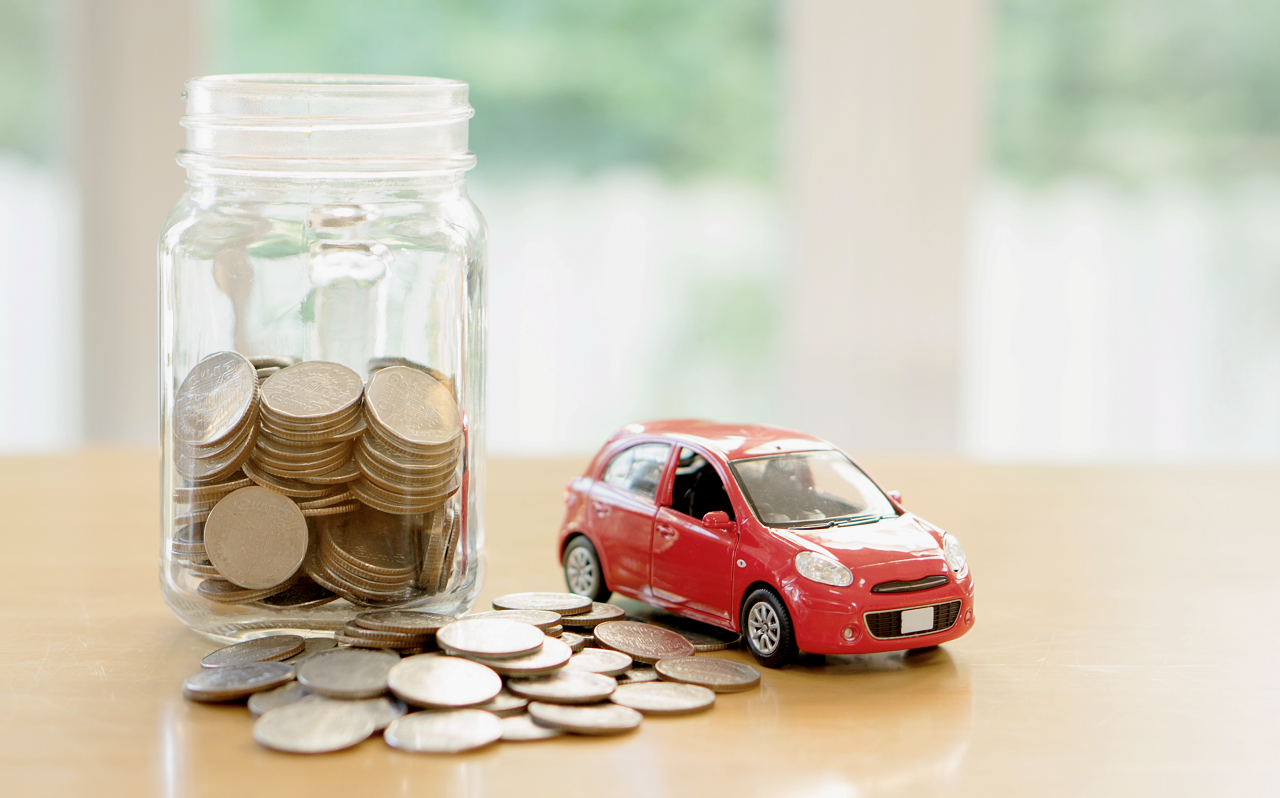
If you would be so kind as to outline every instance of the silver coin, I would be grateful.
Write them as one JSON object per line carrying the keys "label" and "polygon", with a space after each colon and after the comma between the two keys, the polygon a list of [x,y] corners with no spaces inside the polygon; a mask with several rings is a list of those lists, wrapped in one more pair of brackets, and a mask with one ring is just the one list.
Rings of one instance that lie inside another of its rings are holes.
{"label": "silver coin", "polygon": [[478,657],[471,658],[486,665],[502,676],[537,676],[551,674],[566,666],[573,654],[570,648],[558,639],[546,638],[539,650],[523,656],[504,659],[489,659]]}
{"label": "silver coin", "polygon": [[406,715],[394,721],[385,731],[384,740],[391,746],[404,751],[423,753],[455,753],[481,747],[497,741],[502,737],[502,727],[500,719],[490,713],[473,709],[461,709],[441,712],[420,712]]}
{"label": "silver coin", "polygon": [[588,649],[574,655],[565,666],[566,670],[598,673],[610,676],[618,676],[632,667],[633,661],[629,655],[616,651],[601,649]]}
{"label": "silver coin", "polygon": [[599,647],[620,651],[627,654],[639,663],[652,664],[662,659],[695,655],[695,648],[686,639],[673,631],[648,624],[632,621],[611,621],[594,627],[593,634]]}
{"label": "silver coin", "polygon": [[401,699],[412,705],[433,708],[467,707],[488,702],[498,695],[502,687],[502,679],[487,666],[469,660],[436,654],[424,654],[408,657],[398,663],[388,674],[388,683],[392,692]]}
{"label": "silver coin", "polygon": [[360,702],[335,700],[313,695],[297,702],[270,710],[256,720],[253,730],[254,739],[260,744],[276,750],[294,753],[325,753],[350,747],[368,738],[375,730],[375,717]]}
{"label": "silver coin", "polygon": [[188,678],[184,683],[183,692],[187,699],[204,702],[220,702],[240,699],[255,693],[274,688],[293,679],[295,672],[293,666],[277,662],[260,662],[247,664],[204,669]]}
{"label": "silver coin", "polygon": [[658,681],[660,677],[653,667],[636,667],[629,670],[617,677],[619,685],[626,684],[634,684]]}
{"label": "silver coin", "polygon": [[465,616],[464,620],[495,618],[523,622],[545,630],[560,624],[561,620],[561,614],[555,612],[539,610],[497,610],[493,611],[476,613]]}
{"label": "silver coin", "polygon": [[331,650],[337,647],[335,639],[324,637],[310,637],[304,639],[304,646],[303,650],[285,660],[296,667],[306,660],[322,652]]}
{"label": "silver coin", "polygon": [[552,738],[563,734],[562,730],[537,724],[528,713],[501,718],[502,738],[503,742],[515,742],[534,741]]}
{"label": "silver coin", "polygon": [[213,668],[252,663],[284,660],[303,651],[305,643],[301,636],[284,634],[248,640],[221,648],[205,656],[201,661],[202,667]]}
{"label": "silver coin", "polygon": [[556,612],[563,616],[585,613],[592,609],[592,600],[575,594],[550,592],[524,592],[504,595],[493,600],[492,605],[494,610],[539,610]]}
{"label": "silver coin", "polygon": [[274,689],[253,694],[248,699],[248,709],[254,718],[259,717],[272,709],[294,703],[311,694],[309,690],[296,681],[291,681]]}
{"label": "silver coin", "polygon": [[570,646],[571,650],[575,653],[581,652],[586,646],[587,640],[584,636],[570,632],[564,632],[559,639],[563,642]]}
{"label": "silver coin", "polygon": [[732,661],[710,657],[679,657],[660,660],[655,666],[655,671],[662,679],[702,686],[721,693],[736,692],[750,689],[758,686],[761,678],[760,672],[752,666]]}
{"label": "silver coin", "polygon": [[708,709],[715,703],[715,693],[708,689],[694,685],[671,682],[655,681],[655,682],[620,685],[609,700],[615,703],[632,708],[645,714],[664,715],[688,714]]}
{"label": "silver coin", "polygon": [[358,626],[375,631],[383,631],[410,634],[433,634],[443,627],[455,622],[456,619],[449,616],[411,610],[379,610],[361,613],[355,616],[354,621]]}
{"label": "silver coin", "polygon": [[[380,731],[385,729],[396,719],[406,714],[408,710],[405,704],[397,698],[386,696],[381,696],[376,698],[352,700],[347,702],[361,707],[372,717],[375,723],[375,731]],[[314,695],[312,698],[321,698]]]}
{"label": "silver coin", "polygon": [[516,657],[537,651],[546,637],[541,630],[529,624],[502,619],[486,619],[470,620],[464,619],[441,628],[436,635],[437,643],[447,651],[493,659]]}
{"label": "silver coin", "polygon": [[528,703],[528,699],[513,695],[504,688],[499,694],[489,701],[482,704],[477,704],[472,708],[483,710],[500,717],[504,717],[524,713]]}
{"label": "silver coin", "polygon": [[626,614],[624,609],[613,604],[593,602],[590,609],[584,613],[566,616],[562,617],[562,623],[565,627],[574,628],[590,628],[604,622],[622,620]]}
{"label": "silver coin", "polygon": [[529,705],[529,713],[537,723],[571,733],[591,735],[618,734],[636,728],[641,724],[643,717],[640,712],[617,704],[608,703],[585,706],[571,706],[534,702]]}
{"label": "silver coin", "polygon": [[508,689],[515,694],[537,701],[561,704],[585,704],[603,701],[616,689],[617,684],[614,678],[595,673],[566,671],[562,670],[553,676],[534,678],[510,678],[507,683]]}
{"label": "silver coin", "polygon": [[401,660],[396,653],[374,649],[339,648],[320,653],[306,660],[298,667],[298,680],[313,692],[336,698],[350,699],[378,697],[387,690],[387,673]]}

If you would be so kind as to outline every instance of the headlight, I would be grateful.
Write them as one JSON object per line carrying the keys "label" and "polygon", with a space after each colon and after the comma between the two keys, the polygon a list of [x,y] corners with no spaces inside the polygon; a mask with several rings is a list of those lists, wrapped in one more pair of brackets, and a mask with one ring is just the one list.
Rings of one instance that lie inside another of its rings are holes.
{"label": "headlight", "polygon": [[949,534],[944,534],[943,539],[943,550],[944,556],[948,564],[954,572],[958,574],[965,569],[967,562],[966,554],[963,547],[955,537]]}
{"label": "headlight", "polygon": [[850,585],[853,580],[853,575],[849,569],[832,559],[809,551],[802,551],[796,555],[794,563],[797,570],[803,577],[825,584],[841,587]]}

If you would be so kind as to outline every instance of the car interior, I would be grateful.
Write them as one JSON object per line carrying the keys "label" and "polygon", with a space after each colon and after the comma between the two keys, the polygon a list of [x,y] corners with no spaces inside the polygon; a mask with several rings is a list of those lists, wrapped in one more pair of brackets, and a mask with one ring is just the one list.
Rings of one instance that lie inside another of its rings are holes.
{"label": "car interior", "polygon": [[735,520],[732,506],[720,476],[702,455],[689,448],[681,448],[673,485],[671,508],[697,519],[702,519],[706,513],[719,510],[726,512],[731,520]]}

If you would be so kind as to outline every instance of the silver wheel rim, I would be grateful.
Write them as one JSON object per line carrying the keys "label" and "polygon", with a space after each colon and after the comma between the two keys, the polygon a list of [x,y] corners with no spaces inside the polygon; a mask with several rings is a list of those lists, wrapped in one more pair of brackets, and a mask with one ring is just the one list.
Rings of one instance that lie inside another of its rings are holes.
{"label": "silver wheel rim", "polygon": [[752,606],[748,615],[748,637],[754,650],[764,656],[770,656],[776,651],[780,640],[780,622],[777,614],[769,603],[765,601],[759,601]]}
{"label": "silver wheel rim", "polygon": [[581,595],[588,596],[593,595],[598,575],[595,559],[585,547],[576,547],[569,552],[565,565],[566,582],[571,592]]}

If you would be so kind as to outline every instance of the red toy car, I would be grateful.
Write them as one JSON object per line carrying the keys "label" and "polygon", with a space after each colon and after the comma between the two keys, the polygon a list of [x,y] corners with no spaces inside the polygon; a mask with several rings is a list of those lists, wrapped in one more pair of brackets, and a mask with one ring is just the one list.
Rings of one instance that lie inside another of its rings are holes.
{"label": "red toy car", "polygon": [[566,490],[566,515],[558,540],[568,589],[604,602],[612,591],[689,618],[741,633],[755,658],[766,667],[781,667],[802,651],[817,654],[856,654],[928,647],[959,638],[974,624],[973,585],[962,545],[952,536],[901,508],[897,494],[883,492],[848,456],[827,442],[795,431],[764,425],[730,425],[698,420],[671,420],[629,425],[613,436]]}

